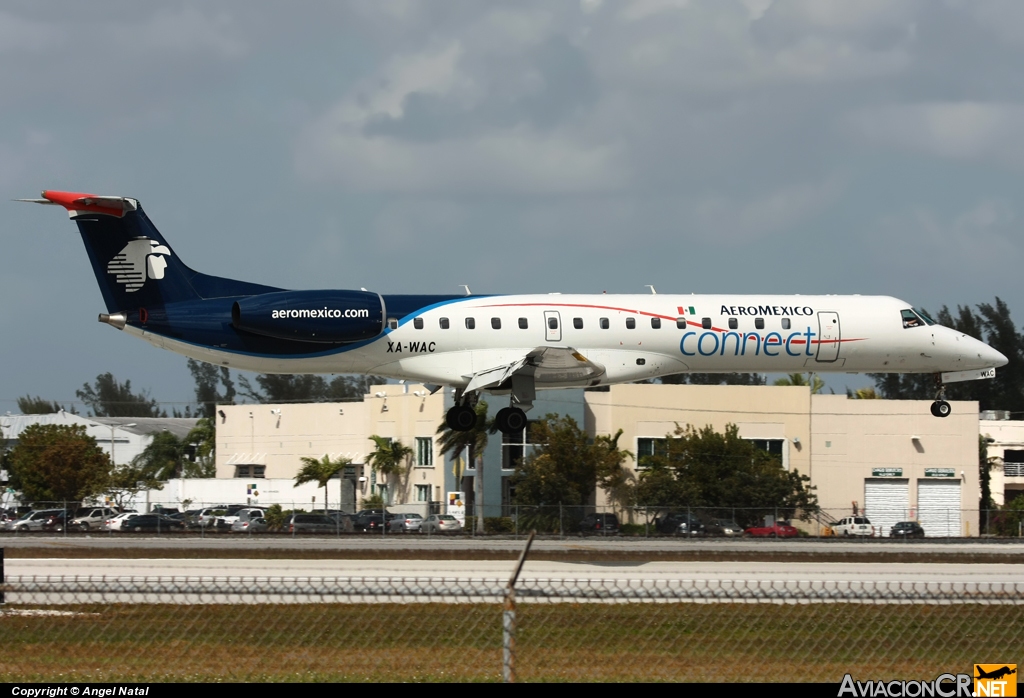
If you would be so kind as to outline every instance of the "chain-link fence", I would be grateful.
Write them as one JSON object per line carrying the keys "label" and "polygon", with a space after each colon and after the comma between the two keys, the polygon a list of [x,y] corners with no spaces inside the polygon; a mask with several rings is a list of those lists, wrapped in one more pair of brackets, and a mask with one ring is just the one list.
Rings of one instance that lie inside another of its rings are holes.
{"label": "chain-link fence", "polygon": [[[8,577],[0,620],[0,681],[302,680],[501,681],[509,636],[503,637],[504,582],[479,579],[346,577],[334,578]],[[1024,583],[666,581],[524,579],[516,586],[515,669],[519,681],[840,681],[846,672],[863,679],[930,679],[944,672],[969,673],[972,663],[1014,660],[1024,648]]]}
{"label": "chain-link fence", "polygon": [[904,540],[924,538],[1024,537],[1024,509],[1013,508],[984,510],[934,506],[911,508],[873,506],[853,513],[852,508],[803,510],[778,507],[702,507],[519,505],[493,507],[501,516],[487,516],[480,527],[469,511],[455,531],[436,523],[439,502],[426,502],[391,506],[382,514],[380,508],[353,513],[319,509],[293,502],[271,508],[267,505],[188,502],[189,508],[155,504],[138,511],[120,511],[107,505],[84,506],[65,502],[37,502],[19,511],[0,512],[0,532],[74,535],[83,533],[115,535],[133,533],[203,537],[231,533],[289,536],[314,535],[341,537],[351,535],[404,533],[509,536],[518,538],[533,529],[546,536],[722,537],[836,537],[848,539],[893,538]]}

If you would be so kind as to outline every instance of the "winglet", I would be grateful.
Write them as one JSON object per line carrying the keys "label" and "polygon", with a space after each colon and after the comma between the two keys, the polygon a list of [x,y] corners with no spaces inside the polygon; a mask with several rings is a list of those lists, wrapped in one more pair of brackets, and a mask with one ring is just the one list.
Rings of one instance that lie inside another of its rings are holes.
{"label": "winglet", "polygon": [[47,190],[42,192],[42,199],[16,199],[20,201],[49,205],[59,205],[64,207],[72,217],[86,213],[96,213],[118,217],[123,217],[125,213],[137,210],[139,204],[136,200],[124,197],[112,196],[98,196],[92,194]]}

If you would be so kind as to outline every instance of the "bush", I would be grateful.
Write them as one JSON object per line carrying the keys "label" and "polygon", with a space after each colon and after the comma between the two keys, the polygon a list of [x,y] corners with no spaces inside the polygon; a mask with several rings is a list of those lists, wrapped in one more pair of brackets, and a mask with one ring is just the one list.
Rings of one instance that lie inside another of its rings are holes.
{"label": "bush", "polygon": [[484,520],[484,528],[486,533],[491,534],[509,534],[514,533],[516,529],[515,522],[511,517],[486,517]]}
{"label": "bush", "polygon": [[620,535],[631,536],[645,536],[648,532],[647,527],[643,524],[637,524],[625,523],[620,525],[619,529]]}

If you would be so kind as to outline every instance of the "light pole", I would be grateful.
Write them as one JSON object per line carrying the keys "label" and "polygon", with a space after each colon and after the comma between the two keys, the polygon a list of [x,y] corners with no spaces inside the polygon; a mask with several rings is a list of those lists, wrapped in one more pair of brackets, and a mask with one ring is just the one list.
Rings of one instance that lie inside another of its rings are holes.
{"label": "light pole", "polygon": [[113,424],[109,425],[111,430],[111,462],[116,468],[115,449],[115,429],[118,427],[130,428],[138,425],[135,423],[130,423],[126,424]]}

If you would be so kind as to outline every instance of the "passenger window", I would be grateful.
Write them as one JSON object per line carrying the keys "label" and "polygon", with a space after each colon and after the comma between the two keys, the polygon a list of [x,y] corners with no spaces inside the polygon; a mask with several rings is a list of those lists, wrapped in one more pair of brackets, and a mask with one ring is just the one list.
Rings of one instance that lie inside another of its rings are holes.
{"label": "passenger window", "polygon": [[466,328],[471,330],[475,328],[475,318],[467,317],[465,320],[465,324]]}
{"label": "passenger window", "polygon": [[901,312],[904,328],[908,328],[924,326],[925,323],[911,310],[902,310]]}
{"label": "passenger window", "polygon": [[755,329],[762,330],[765,328],[764,318],[759,317],[755,319]]}
{"label": "passenger window", "polygon": [[686,329],[687,325],[687,322],[685,318],[679,317],[676,321],[677,329]]}
{"label": "passenger window", "polygon": [[491,318],[491,323],[492,329],[499,330],[501,329],[501,322],[500,318],[493,317],[495,318]]}
{"label": "passenger window", "polygon": [[711,318],[707,317],[702,318],[702,328],[706,330],[712,329],[712,323]]}
{"label": "passenger window", "polygon": [[549,317],[547,321],[548,327],[551,330],[558,330],[558,319],[555,317]]}
{"label": "passenger window", "polygon": [[608,318],[600,318],[599,325],[601,329],[605,330],[609,329],[610,325]]}
{"label": "passenger window", "polygon": [[580,330],[583,329],[583,319],[581,318],[575,318],[574,317],[573,322],[574,329]]}
{"label": "passenger window", "polygon": [[661,329],[661,318],[653,317],[651,320],[651,325],[652,329]]}
{"label": "passenger window", "polygon": [[783,318],[781,322],[782,322],[782,328],[783,330],[787,330],[791,329],[791,323],[790,318]]}
{"label": "passenger window", "polygon": [[734,330],[738,329],[738,322],[737,318],[731,317],[728,320],[728,326],[730,330]]}
{"label": "passenger window", "polygon": [[635,319],[636,318],[628,317],[625,322],[626,328],[631,330],[635,328],[636,324]]}
{"label": "passenger window", "polygon": [[449,320],[446,316],[439,319],[439,323],[440,329],[445,330],[449,329],[450,325]]}
{"label": "passenger window", "polygon": [[528,322],[527,318],[522,318],[522,317],[518,319],[518,325],[520,329],[528,329]]}
{"label": "passenger window", "polygon": [[393,330],[398,329],[399,324],[398,319],[390,316],[387,320],[388,327]]}
{"label": "passenger window", "polygon": [[422,330],[424,326],[424,323],[422,318],[415,318],[413,322],[414,328],[418,330]]}

